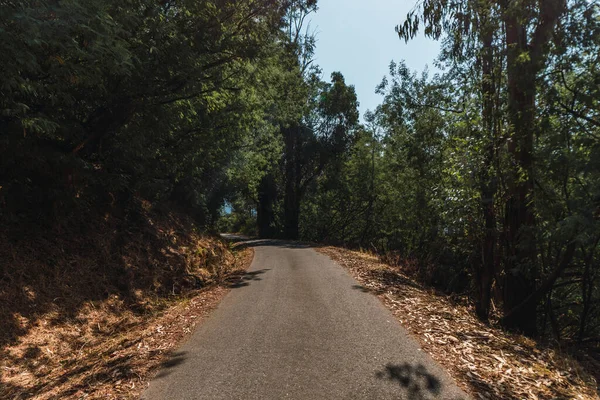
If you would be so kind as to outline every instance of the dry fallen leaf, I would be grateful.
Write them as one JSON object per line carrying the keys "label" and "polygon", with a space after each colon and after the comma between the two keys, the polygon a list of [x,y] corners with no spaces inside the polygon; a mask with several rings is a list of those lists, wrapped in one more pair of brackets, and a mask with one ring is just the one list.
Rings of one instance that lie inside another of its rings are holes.
{"label": "dry fallen leaf", "polygon": [[402,271],[401,267],[384,264],[372,255],[335,247],[322,247],[318,250],[328,255],[351,273],[361,285],[380,297],[382,301],[405,327],[420,341],[422,348],[447,369],[461,387],[478,398],[489,400],[524,399],[559,399],[575,398],[584,400],[599,399],[596,390],[596,380],[573,359],[550,348],[545,348],[530,339],[505,332],[497,327],[484,324],[477,319],[470,304],[464,299],[454,299],[428,290]]}

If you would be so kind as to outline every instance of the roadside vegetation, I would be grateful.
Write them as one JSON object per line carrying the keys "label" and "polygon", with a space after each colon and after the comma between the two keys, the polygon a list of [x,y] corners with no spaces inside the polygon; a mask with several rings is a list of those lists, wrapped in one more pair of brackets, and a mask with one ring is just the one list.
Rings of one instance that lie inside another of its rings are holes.
{"label": "roadside vegetation", "polygon": [[[578,354],[580,361],[558,347],[541,343],[522,335],[508,332],[495,324],[486,324],[477,318],[473,305],[466,296],[448,295],[420,283],[405,264],[393,264],[370,252],[350,250],[338,247],[318,247],[319,251],[329,256],[349,271],[360,284],[355,289],[376,295],[398,320],[419,342],[423,350],[429,354],[445,368],[463,390],[474,398],[501,400],[508,399],[598,399],[596,378],[597,362],[584,354]],[[492,318],[496,319],[501,315],[495,312]]]}
{"label": "roadside vegetation", "polygon": [[231,191],[234,167],[246,158],[241,149],[269,147],[272,128],[288,118],[282,102],[284,87],[292,88],[295,81],[293,47],[283,31],[292,13],[306,4],[265,1],[46,1],[0,1],[0,294],[0,398],[128,398],[141,390],[149,373],[159,366],[168,350],[216,303],[228,285],[248,263],[247,251],[240,254],[213,234],[223,201]]}
{"label": "roadside vegetation", "polygon": [[150,376],[170,356],[169,351],[182,341],[242,275],[252,259],[251,249],[238,250],[217,238],[196,233],[190,219],[181,215],[142,212],[143,222],[127,226],[128,233],[120,241],[114,230],[115,221],[103,221],[93,225],[93,230],[84,236],[57,234],[51,238],[35,235],[13,242],[3,237],[0,258],[7,261],[10,268],[1,277],[7,284],[0,287],[0,377],[0,399],[136,398],[145,387]]}
{"label": "roadside vegetation", "polygon": [[420,282],[445,292],[468,296],[479,320],[576,352],[583,351],[596,361],[600,360],[599,254],[600,234],[600,91],[600,8],[596,1],[421,1],[395,28],[400,40],[409,40],[420,32],[443,43],[436,74],[411,72],[402,61],[390,62],[389,73],[376,89],[383,97],[380,105],[366,115],[364,124],[351,125],[345,146],[313,160],[315,139],[326,149],[328,123],[308,112],[300,121],[314,135],[298,135],[292,147],[286,140],[286,131],[282,131],[282,157],[254,186],[250,196],[240,192],[233,207],[238,219],[257,217],[259,233],[370,250],[398,264],[406,264]]}

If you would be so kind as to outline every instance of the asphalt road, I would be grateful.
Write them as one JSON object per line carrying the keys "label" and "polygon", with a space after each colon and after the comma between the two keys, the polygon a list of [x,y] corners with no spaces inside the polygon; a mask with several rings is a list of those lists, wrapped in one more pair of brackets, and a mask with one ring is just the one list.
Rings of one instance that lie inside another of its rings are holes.
{"label": "asphalt road", "polygon": [[286,242],[260,240],[247,243],[255,247],[255,258],[246,276],[232,290],[213,313],[163,367],[144,394],[142,399],[377,399],[467,399],[466,395],[457,388],[447,373],[421,349],[376,297],[361,290],[356,281],[341,267],[325,256],[308,247]]}

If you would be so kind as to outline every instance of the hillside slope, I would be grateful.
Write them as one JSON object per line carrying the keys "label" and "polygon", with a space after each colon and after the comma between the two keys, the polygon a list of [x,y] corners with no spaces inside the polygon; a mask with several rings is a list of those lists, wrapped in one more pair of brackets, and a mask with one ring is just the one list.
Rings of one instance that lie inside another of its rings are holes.
{"label": "hillside slope", "polygon": [[164,360],[166,355],[219,301],[227,291],[228,282],[235,279],[248,264],[251,250],[237,251],[218,238],[199,234],[191,219],[164,208],[154,211],[149,203],[141,201],[135,209],[128,210],[127,216],[93,215],[57,224],[50,228],[27,229],[27,235],[19,235],[15,228],[0,230],[0,282],[0,398],[62,399],[67,398],[135,398],[147,378]]}

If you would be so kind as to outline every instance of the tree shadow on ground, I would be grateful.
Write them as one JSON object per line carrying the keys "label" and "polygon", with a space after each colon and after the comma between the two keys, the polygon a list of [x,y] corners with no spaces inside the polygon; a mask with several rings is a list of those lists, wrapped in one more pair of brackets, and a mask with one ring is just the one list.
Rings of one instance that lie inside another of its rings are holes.
{"label": "tree shadow on ground", "polygon": [[184,363],[186,359],[186,352],[180,351],[171,352],[166,361],[160,365],[158,374],[153,378],[155,379],[164,377],[168,376],[172,372],[173,368],[178,366]]}
{"label": "tree shadow on ground", "polygon": [[[137,383],[140,378],[136,371],[156,355],[138,359],[131,357],[129,350],[138,349],[142,338],[116,343],[89,357],[75,357],[64,360],[67,371],[50,382],[40,383],[27,387],[23,387],[6,382],[0,382],[3,392],[15,394],[14,398],[35,398],[52,393],[50,398],[57,399],[64,398],[78,394],[93,393],[96,388],[105,385],[114,386],[118,385],[123,381],[133,382]],[[175,351],[167,354],[164,362],[154,365],[148,371],[150,377],[156,370],[158,373],[154,378],[159,378],[167,376],[173,372],[174,368],[184,363],[187,359],[186,352],[180,351]],[[31,348],[26,352],[32,355],[38,352],[39,348]],[[34,377],[41,377],[43,372],[34,372]],[[40,357],[30,360],[40,362]],[[152,352],[160,354],[160,349]],[[0,352],[0,356],[10,356]]]}
{"label": "tree shadow on ground", "polygon": [[379,294],[383,292],[381,290],[373,289],[363,286],[364,285],[354,284],[356,285],[352,285],[352,288],[356,290],[358,290],[364,293],[368,293]]}
{"label": "tree shadow on ground", "polygon": [[230,288],[240,288],[249,286],[252,281],[259,281],[263,279],[258,276],[265,273],[271,269],[262,269],[260,270],[252,271],[236,274],[232,276],[226,280],[225,285]]}
{"label": "tree shadow on ground", "polygon": [[[74,395],[79,392],[83,393],[92,390],[97,384],[105,384],[116,385],[120,380],[138,377],[135,371],[138,360],[134,360],[129,354],[119,355],[119,351],[129,348],[137,348],[140,339],[117,345],[110,346],[103,351],[86,359],[76,356],[72,358],[63,360],[67,371],[50,382],[40,383],[27,387],[21,387],[14,385],[4,388],[5,393],[19,393],[14,398],[36,398],[46,394],[54,392],[51,398],[59,399]],[[41,371],[36,371],[32,369],[35,377],[40,378],[45,374]],[[43,362],[39,357],[34,360],[38,363]],[[27,350],[33,353],[38,351],[35,349]],[[66,382],[73,382],[72,384],[64,386]]]}
{"label": "tree shadow on ground", "polygon": [[422,286],[399,273],[387,270],[373,270],[367,272],[367,278],[370,282],[374,282],[378,284],[376,287],[368,287],[361,285],[353,285],[353,289],[360,290],[366,293],[381,294],[387,291],[392,287],[396,289],[404,287],[409,287],[417,289],[422,289]]}
{"label": "tree shadow on ground", "polygon": [[236,249],[243,249],[249,247],[275,247],[291,249],[300,249],[316,247],[320,247],[321,245],[310,243],[278,239],[265,239],[235,235],[222,235],[223,238],[232,243]]}
{"label": "tree shadow on ground", "polygon": [[[51,226],[28,225],[21,235],[14,227],[0,226],[0,287],[0,398],[36,397],[52,391],[57,392],[67,387],[85,392],[87,388],[123,380],[141,368],[136,362],[118,355],[135,351],[129,343],[117,346],[110,352],[99,357],[86,351],[99,341],[111,346],[110,341],[124,335],[148,316],[154,316],[198,288],[197,282],[189,279],[190,263],[194,263],[194,271],[204,269],[219,277],[229,276],[228,249],[222,242],[194,234],[192,220],[176,215],[136,209],[124,216],[110,210],[105,214],[85,213]],[[243,276],[242,282],[251,280],[250,276]],[[66,397],[66,392],[53,398]],[[66,349],[75,349],[70,354]]]}
{"label": "tree shadow on ground", "polygon": [[376,372],[375,376],[379,379],[396,382],[405,393],[408,399],[413,400],[442,399],[442,384],[440,380],[432,374],[421,364],[415,366],[407,363],[401,364],[387,364],[383,370]]}

